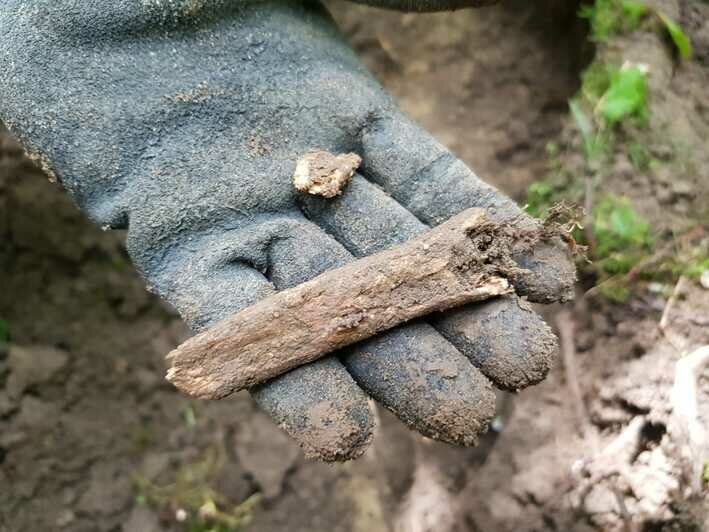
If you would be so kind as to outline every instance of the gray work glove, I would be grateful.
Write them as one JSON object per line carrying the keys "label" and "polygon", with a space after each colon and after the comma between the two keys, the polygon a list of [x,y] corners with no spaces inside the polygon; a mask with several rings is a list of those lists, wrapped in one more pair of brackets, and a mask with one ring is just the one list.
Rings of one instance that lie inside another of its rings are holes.
{"label": "gray work glove", "polygon": [[[109,228],[128,228],[127,250],[152,289],[174,305],[193,330],[201,330],[274,292],[300,283],[330,268],[403,241],[470,206],[488,207],[495,217],[529,223],[515,204],[478,179],[466,166],[398,110],[392,100],[361,65],[321,6],[314,2],[261,2],[169,0],[114,0],[108,3],[79,0],[5,0],[0,15],[0,117],[37,161],[57,178],[92,219]],[[505,389],[519,389],[545,378],[556,344],[550,330],[523,300],[510,296],[403,326],[325,359],[297,369],[251,391],[257,403],[311,454],[330,461],[359,456],[371,439],[373,419],[367,400],[368,394],[422,434],[450,443],[470,445],[485,428],[495,409],[491,383]],[[291,180],[296,160],[309,149],[359,153],[364,164],[340,198],[328,201],[295,193]],[[541,302],[566,298],[572,287],[563,282],[571,268],[561,244],[519,260],[534,273],[515,281],[519,292]]]}

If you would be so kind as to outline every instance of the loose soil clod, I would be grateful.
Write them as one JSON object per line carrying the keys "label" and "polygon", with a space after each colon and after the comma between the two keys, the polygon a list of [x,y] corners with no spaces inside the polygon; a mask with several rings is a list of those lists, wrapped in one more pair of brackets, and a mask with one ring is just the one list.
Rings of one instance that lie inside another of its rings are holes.
{"label": "loose soil clod", "polygon": [[183,391],[196,397],[218,399],[238,390],[256,385],[338,349],[362,340],[407,321],[430,313],[512,292],[507,277],[520,270],[510,258],[518,245],[533,246],[540,238],[541,230],[532,235],[522,235],[510,226],[490,221],[483,209],[469,209],[423,235],[389,250],[358,260],[343,267],[326,272],[308,282],[270,296],[187,341],[166,357],[171,365],[166,378]]}

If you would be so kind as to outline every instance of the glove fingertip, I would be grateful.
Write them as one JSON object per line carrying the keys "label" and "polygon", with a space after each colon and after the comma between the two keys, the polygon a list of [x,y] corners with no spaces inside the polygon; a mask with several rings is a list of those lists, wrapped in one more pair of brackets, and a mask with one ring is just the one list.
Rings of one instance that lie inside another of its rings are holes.
{"label": "glove fingertip", "polygon": [[300,446],[307,457],[319,459],[328,462],[340,462],[357,458],[366,451],[373,438],[374,426],[374,415],[365,394],[354,382],[337,359],[327,358],[296,369],[251,390],[254,399]]}

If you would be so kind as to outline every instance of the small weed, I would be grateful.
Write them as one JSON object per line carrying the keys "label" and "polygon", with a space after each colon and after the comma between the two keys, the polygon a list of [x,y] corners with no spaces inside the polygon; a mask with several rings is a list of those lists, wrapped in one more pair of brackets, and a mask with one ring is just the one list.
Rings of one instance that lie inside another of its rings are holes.
{"label": "small weed", "polygon": [[554,158],[558,156],[560,152],[560,146],[555,142],[548,142],[545,146],[545,150],[548,157],[550,158]]}
{"label": "small weed", "polygon": [[581,135],[584,157],[588,162],[593,163],[601,160],[607,155],[612,139],[612,131],[607,128],[599,128],[584,111],[580,103],[576,100],[570,100],[569,107],[572,117]]}
{"label": "small weed", "polygon": [[610,84],[609,66],[599,61],[594,61],[581,73],[581,87],[580,92],[583,97],[589,102],[596,104],[607,90]]}
{"label": "small weed", "polygon": [[163,511],[167,510],[174,516],[176,521],[183,522],[186,530],[190,532],[240,532],[249,523],[253,509],[259,499],[257,493],[237,504],[233,504],[212,487],[217,474],[225,462],[224,449],[208,449],[203,460],[182,466],[176,471],[174,481],[168,484],[159,485],[137,474],[133,478],[139,493],[135,499],[142,504],[147,504]]}
{"label": "small weed", "polygon": [[554,204],[554,190],[552,185],[547,181],[540,181],[531,184],[527,191],[527,204],[526,209],[529,214],[537,218],[544,218],[548,209]]}
{"label": "small weed", "polygon": [[582,198],[583,188],[577,186],[577,184],[563,167],[559,167],[552,170],[548,176],[544,179],[531,184],[528,189],[525,209],[530,215],[540,219],[546,219],[549,214],[550,209],[561,203],[578,204]]}
{"label": "small weed", "polygon": [[633,0],[595,0],[594,4],[583,6],[579,12],[579,17],[589,20],[591,40],[598,43],[607,42],[611,37],[636,30],[647,14],[654,13],[675,46],[680,58],[685,60],[691,58],[692,50],[690,39],[678,24],[662,12],[653,9],[641,2]]}
{"label": "small weed", "polygon": [[705,241],[697,244],[687,245],[676,244],[673,248],[671,253],[668,254],[638,273],[638,276],[644,279],[668,282],[672,283],[681,276],[693,279],[699,278],[705,271],[709,269],[709,242]]}
{"label": "small weed", "polygon": [[691,43],[688,37],[678,24],[661,12],[655,12],[664,26],[670,38],[674,44],[681,59],[687,60],[691,58],[692,54],[692,50]]}
{"label": "small weed", "polygon": [[581,136],[584,156],[587,161],[595,165],[607,158],[615,141],[615,126],[630,120],[640,126],[646,124],[648,115],[646,75],[640,66],[626,65],[620,68],[613,65],[605,65],[596,62],[589,66],[582,75],[582,85],[577,97],[569,101],[571,115]]}
{"label": "small weed", "polygon": [[634,117],[644,122],[647,117],[647,95],[646,72],[638,66],[627,65],[619,69],[609,69],[609,86],[597,104],[597,110],[608,125],[612,126],[627,118]]}
{"label": "small weed", "polygon": [[592,223],[592,233],[594,241],[591,248],[591,258],[599,270],[610,275],[626,273],[653,249],[654,239],[651,233],[649,223],[639,214],[635,211],[627,198],[607,195],[593,208]]}
{"label": "small weed", "polygon": [[583,6],[579,12],[579,16],[588,20],[591,28],[591,38],[596,42],[604,42],[615,35],[632,31],[636,29],[644,16],[648,11],[648,7],[642,3],[631,0],[596,0],[593,5]]}

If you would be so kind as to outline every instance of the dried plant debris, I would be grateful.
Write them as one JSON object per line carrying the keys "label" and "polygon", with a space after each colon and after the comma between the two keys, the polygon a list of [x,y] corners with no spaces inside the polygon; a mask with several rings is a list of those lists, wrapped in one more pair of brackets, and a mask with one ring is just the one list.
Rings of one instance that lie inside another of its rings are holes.
{"label": "dried plant debris", "polygon": [[361,163],[361,157],[354,153],[335,155],[326,151],[311,151],[302,156],[297,162],[293,178],[293,184],[298,191],[330,198],[339,195]]}

